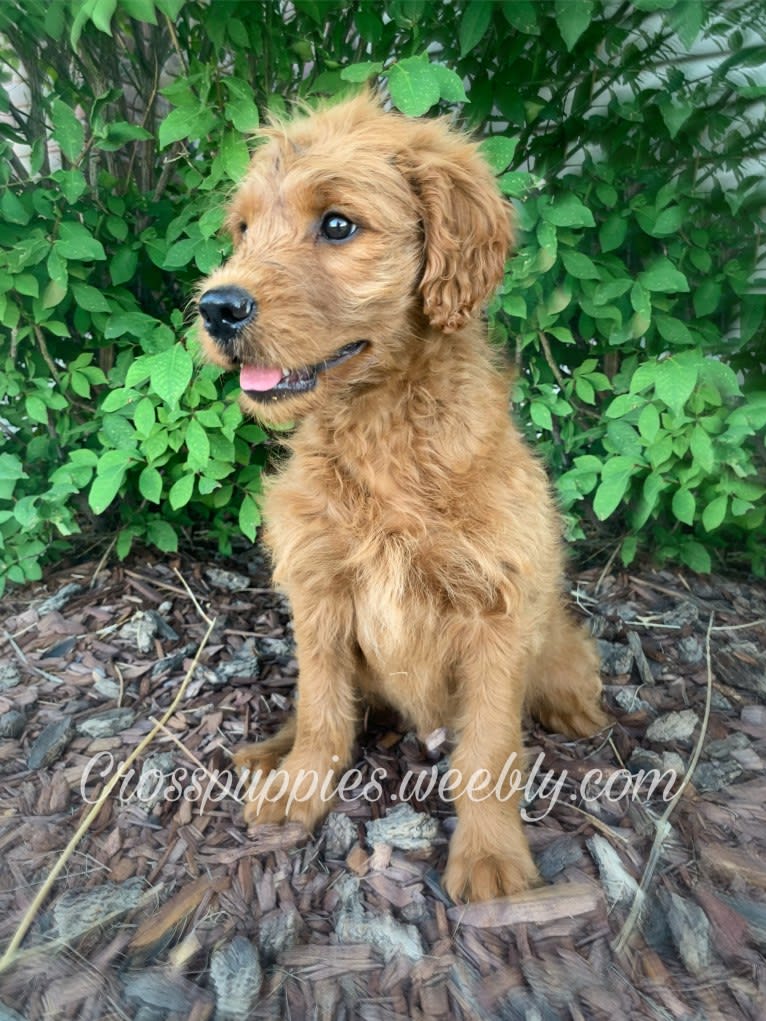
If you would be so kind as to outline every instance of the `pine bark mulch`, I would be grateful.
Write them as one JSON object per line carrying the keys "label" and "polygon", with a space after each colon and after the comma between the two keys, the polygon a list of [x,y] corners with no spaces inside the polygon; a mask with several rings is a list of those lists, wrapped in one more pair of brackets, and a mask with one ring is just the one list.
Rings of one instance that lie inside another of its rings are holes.
{"label": "pine bark mulch", "polygon": [[[611,730],[590,741],[572,742],[531,725],[526,744],[534,775],[527,789],[527,834],[547,886],[522,896],[472,906],[453,906],[439,885],[455,814],[434,790],[421,800],[397,801],[400,781],[436,781],[446,766],[446,735],[437,732],[424,746],[392,717],[372,719],[358,750],[358,784],[309,840],[298,825],[244,829],[228,763],[238,743],[272,733],[292,710],[296,667],[287,606],[271,589],[258,552],[233,563],[156,562],[146,557],[109,569],[86,563],[51,574],[45,585],[7,593],[0,616],[0,955],[25,922],[29,930],[0,975],[0,1018],[159,1021],[277,1019],[488,1019],[762,1019],[766,1014],[766,585],[648,570],[638,574],[585,572],[572,582],[573,602],[600,641]],[[133,755],[124,777],[116,770]]]}

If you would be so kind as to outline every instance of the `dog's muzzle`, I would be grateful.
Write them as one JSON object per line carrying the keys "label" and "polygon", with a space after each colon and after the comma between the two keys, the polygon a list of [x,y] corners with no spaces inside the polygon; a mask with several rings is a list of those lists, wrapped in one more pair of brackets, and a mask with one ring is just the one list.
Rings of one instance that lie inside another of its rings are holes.
{"label": "dog's muzzle", "polygon": [[231,361],[240,363],[240,382],[243,392],[254,401],[263,402],[272,401],[313,390],[320,375],[329,369],[343,363],[366,348],[369,343],[365,340],[355,341],[345,345],[321,362],[297,368],[282,368],[262,366],[244,362],[234,343],[245,327],[256,319],[258,312],[257,302],[245,289],[235,286],[211,288],[201,296],[198,307],[205,329]]}
{"label": "dog's muzzle", "polygon": [[291,396],[311,391],[316,387],[318,379],[324,372],[352,358],[369,346],[367,340],[360,340],[345,345],[328,358],[318,363],[295,369],[271,367],[263,367],[250,364],[242,364],[240,371],[240,385],[243,391],[251,400],[262,403],[275,401]]}
{"label": "dog's muzzle", "polygon": [[258,307],[254,298],[245,289],[235,286],[224,286],[209,290],[203,294],[199,301],[199,312],[206,330],[225,351],[243,328],[256,319]]}

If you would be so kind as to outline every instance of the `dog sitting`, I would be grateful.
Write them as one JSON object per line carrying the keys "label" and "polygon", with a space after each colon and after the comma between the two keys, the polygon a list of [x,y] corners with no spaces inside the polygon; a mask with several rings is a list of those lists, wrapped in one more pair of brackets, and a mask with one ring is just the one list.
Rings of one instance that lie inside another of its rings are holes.
{"label": "dog sitting", "polygon": [[[468,780],[484,769],[493,783],[511,756],[523,767],[522,714],[526,709],[546,727],[574,737],[592,734],[607,722],[600,708],[599,664],[592,641],[568,616],[563,604],[560,526],[544,472],[508,418],[507,381],[494,362],[478,312],[501,280],[511,240],[510,212],[476,146],[441,120],[411,119],[387,111],[365,95],[268,128],[228,212],[234,254],[203,286],[199,303],[205,357],[240,375],[242,409],[269,426],[298,421],[288,461],[268,482],[264,506],[265,540],[273,556],[275,584],[288,596],[293,615],[299,666],[297,712],[273,738],[241,748],[234,762],[253,773],[280,768],[291,781],[312,773],[337,776],[349,766],[366,705],[391,705],[422,737],[443,726],[454,733],[456,824],[443,883],[453,899],[480,900],[521,891],[539,880],[519,816],[519,796],[472,798]],[[311,830],[332,806],[319,792],[306,799],[251,800],[244,809],[247,823],[298,820]]]}

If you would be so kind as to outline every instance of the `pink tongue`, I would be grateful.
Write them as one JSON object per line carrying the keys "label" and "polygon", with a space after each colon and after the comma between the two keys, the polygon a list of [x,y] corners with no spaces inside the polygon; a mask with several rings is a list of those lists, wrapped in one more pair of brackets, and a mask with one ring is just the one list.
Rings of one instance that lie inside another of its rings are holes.
{"label": "pink tongue", "polygon": [[243,390],[258,391],[267,391],[273,389],[283,376],[281,369],[275,368],[263,368],[251,365],[242,365],[240,372],[240,385]]}

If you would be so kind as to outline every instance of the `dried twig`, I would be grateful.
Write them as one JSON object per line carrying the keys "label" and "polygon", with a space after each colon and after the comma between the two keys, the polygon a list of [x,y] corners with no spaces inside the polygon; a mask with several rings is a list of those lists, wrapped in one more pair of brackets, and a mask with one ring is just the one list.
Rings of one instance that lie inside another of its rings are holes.
{"label": "dried twig", "polygon": [[664,842],[670,831],[669,819],[687,786],[692,778],[698,762],[707,732],[712,699],[713,682],[710,644],[714,615],[711,613],[706,635],[705,647],[707,672],[707,684],[705,709],[698,739],[682,781],[656,825],[656,832],[644,872],[630,911],[614,945],[615,951],[619,953],[623,950],[637,922],[643,903],[644,896],[658,865]]}
{"label": "dried twig", "polygon": [[539,341],[546,361],[563,395],[565,387],[565,381],[555,360],[552,356],[552,353],[545,333],[542,330],[538,332]]}
{"label": "dried twig", "polygon": [[[204,774],[213,783],[240,804],[244,803],[242,797],[237,794],[236,790],[232,791],[229,787],[220,781],[202,762],[193,752],[189,750],[177,736],[164,725],[163,721],[158,721],[157,725],[167,737],[171,739],[183,752]],[[153,717],[148,717],[152,723],[156,722]]]}
{"label": "dried twig", "polygon": [[89,584],[89,588],[93,589],[101,572],[115,545],[117,540],[117,535],[115,535],[110,542],[106,550],[100,560],[93,574]]}
{"label": "dried twig", "polygon": [[618,842],[624,845],[629,843],[629,839],[616,832],[614,827],[606,824],[596,816],[591,813],[586,811],[575,804],[571,803],[565,805],[565,808],[585,817],[594,828],[603,832],[606,837],[614,842]]}
{"label": "dried twig", "polygon": [[614,548],[602,570],[594,587],[595,594],[599,594],[604,581],[610,570],[616,556],[619,551],[621,543],[617,543]]}
{"label": "dried twig", "polygon": [[32,663],[8,632],[3,631],[2,637],[4,641],[10,644],[12,651],[22,665],[27,669],[51,683],[57,686],[62,683],[62,679],[46,671]]}
{"label": "dried twig", "polygon": [[174,567],[174,572],[179,579],[201,617],[209,624],[211,623],[210,619],[203,610],[194,594],[188,585],[185,579],[178,569]]}

